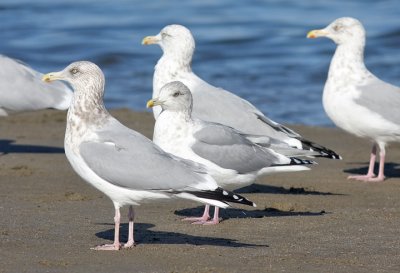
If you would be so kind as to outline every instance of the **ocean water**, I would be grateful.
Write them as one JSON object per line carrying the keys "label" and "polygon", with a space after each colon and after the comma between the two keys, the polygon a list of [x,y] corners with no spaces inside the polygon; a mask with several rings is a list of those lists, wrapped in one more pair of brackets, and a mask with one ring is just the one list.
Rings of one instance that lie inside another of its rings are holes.
{"label": "ocean water", "polygon": [[145,111],[145,103],[151,97],[154,66],[161,55],[161,49],[157,46],[141,46],[142,37],[157,34],[165,25],[174,23],[183,24],[191,30],[196,40],[196,50],[193,62],[193,70],[201,77],[214,85],[229,90],[250,101],[271,118],[279,122],[325,126],[333,126],[322,107],[321,98],[330,60],[336,46],[328,39],[309,40],[304,37],[309,30],[324,27],[338,17],[351,16],[360,19],[367,30],[366,64],[369,69],[386,81],[400,86],[400,4],[398,0],[315,1],[263,0],[244,1],[180,0],[165,1],[161,0],[144,1],[128,0],[0,0],[0,53],[23,61],[41,72],[59,71],[75,60],[91,60],[102,68],[106,76],[106,89],[105,102],[108,108],[126,107],[134,110]]}

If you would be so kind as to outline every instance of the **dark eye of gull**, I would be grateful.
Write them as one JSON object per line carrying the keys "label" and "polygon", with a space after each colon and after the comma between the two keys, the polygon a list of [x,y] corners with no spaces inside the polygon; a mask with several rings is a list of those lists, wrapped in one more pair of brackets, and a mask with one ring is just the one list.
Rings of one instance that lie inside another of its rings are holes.
{"label": "dark eye of gull", "polygon": [[341,30],[342,26],[338,25],[336,25],[332,28],[336,31],[337,31]]}
{"label": "dark eye of gull", "polygon": [[72,68],[70,71],[70,73],[74,75],[78,73],[78,69],[76,68]]}
{"label": "dark eye of gull", "polygon": [[173,97],[177,97],[182,94],[178,91],[174,93],[173,96]]}
{"label": "dark eye of gull", "polygon": [[168,34],[163,32],[162,34],[161,32],[161,35],[163,39],[167,37],[172,36]]}

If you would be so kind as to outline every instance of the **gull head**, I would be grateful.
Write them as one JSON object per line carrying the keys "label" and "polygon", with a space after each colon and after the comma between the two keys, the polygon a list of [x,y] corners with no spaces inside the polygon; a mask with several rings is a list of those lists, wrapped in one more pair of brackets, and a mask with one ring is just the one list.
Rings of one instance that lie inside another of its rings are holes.
{"label": "gull head", "polygon": [[169,56],[175,56],[179,58],[185,58],[191,60],[194,52],[195,46],[195,42],[190,30],[185,27],[181,25],[173,24],[174,25],[169,25],[163,28],[160,33],[154,36],[148,36],[143,39],[142,42],[143,45],[158,44],[162,49],[164,53]]}
{"label": "gull head", "polygon": [[147,107],[150,108],[159,105],[165,110],[180,112],[185,112],[190,114],[192,107],[192,95],[188,87],[179,81],[173,81],[163,86],[161,89],[158,97],[150,100],[147,103]]}
{"label": "gull head", "polygon": [[69,65],[64,69],[60,71],[56,72],[52,72],[44,75],[42,79],[43,81],[48,82],[59,80],[65,81],[69,83],[75,91],[82,90],[100,90],[102,93],[104,90],[104,75],[100,68],[95,64],[91,62],[87,61],[77,61],[79,62],[74,62]]}
{"label": "gull head", "polygon": [[325,37],[329,38],[339,45],[344,44],[348,44],[352,43],[364,45],[365,41],[365,30],[361,22],[354,18],[348,17],[343,17],[338,19],[337,19],[323,29],[313,30],[307,33],[307,38],[312,38]]}

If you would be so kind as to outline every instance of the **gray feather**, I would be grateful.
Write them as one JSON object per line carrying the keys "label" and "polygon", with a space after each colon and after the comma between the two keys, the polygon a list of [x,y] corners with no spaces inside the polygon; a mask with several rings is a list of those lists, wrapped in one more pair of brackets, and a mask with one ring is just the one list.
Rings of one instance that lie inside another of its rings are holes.
{"label": "gray feather", "polygon": [[357,89],[361,91],[361,96],[354,101],[362,106],[367,108],[383,117],[385,119],[396,124],[400,124],[400,88],[387,83],[375,78],[374,82],[362,86],[358,86]]}
{"label": "gray feather", "polygon": [[49,108],[53,108],[63,110],[68,109],[72,97],[72,93],[71,89],[61,82],[55,82],[50,84],[45,83],[41,80],[42,74],[34,70],[22,63],[5,56],[0,55],[0,107],[8,113],[37,110]]}
{"label": "gray feather", "polygon": [[191,190],[190,183],[194,184],[205,180],[200,173],[204,174],[204,170],[200,165],[190,161],[173,157],[162,150],[148,139],[138,133],[123,126],[116,121],[97,132],[99,139],[97,142],[83,142],[79,147],[80,154],[88,166],[98,175],[105,180],[115,185],[131,189],[142,190]]}
{"label": "gray feather", "polygon": [[196,141],[192,146],[192,150],[198,155],[224,168],[236,170],[237,172],[242,174],[260,170],[273,164],[277,161],[277,157],[261,147],[256,145],[232,128],[211,123],[205,123],[205,127],[194,134]]}

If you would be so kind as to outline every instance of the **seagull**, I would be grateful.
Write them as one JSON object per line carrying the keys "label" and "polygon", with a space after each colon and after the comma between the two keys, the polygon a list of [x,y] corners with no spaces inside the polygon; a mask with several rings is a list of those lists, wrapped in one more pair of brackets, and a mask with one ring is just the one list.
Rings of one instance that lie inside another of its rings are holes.
{"label": "seagull", "polygon": [[41,79],[43,75],[21,62],[0,54],[0,116],[7,116],[14,113],[52,108],[60,110],[65,110],[69,107],[73,94],[71,89],[66,85],[60,82],[49,85],[42,82]]}
{"label": "seagull", "polygon": [[[294,158],[289,158],[252,142],[243,134],[235,129],[218,123],[208,122],[192,117],[193,99],[189,88],[179,81],[174,81],[161,88],[159,97],[147,101],[147,107],[161,106],[162,110],[155,123],[153,141],[166,152],[205,165],[220,187],[232,190],[253,184],[258,177],[270,173],[282,171],[298,171],[310,169],[303,164],[312,164],[316,162]],[[209,221],[209,206],[207,205],[201,218],[186,218],[196,224],[219,224],[219,210],[216,206],[213,219]]]}
{"label": "seagull", "polygon": [[[153,98],[158,97],[162,86],[173,81],[180,81],[186,85],[191,91],[195,102],[193,108],[193,116],[203,120],[220,123],[234,128],[244,133],[261,136],[259,139],[260,143],[266,139],[273,139],[284,145],[301,149],[314,151],[316,156],[338,159],[342,158],[338,154],[333,151],[311,141],[305,139],[299,134],[291,129],[271,120],[253,105],[249,102],[226,90],[212,86],[200,78],[192,71],[191,64],[195,48],[195,42],[190,30],[181,25],[168,25],[162,29],[160,33],[155,36],[147,36],[142,41],[143,45],[157,44],[162,48],[163,54],[156,65],[153,80]],[[154,107],[153,112],[156,120],[160,114],[161,107]]]}
{"label": "seagull", "polygon": [[[344,17],[336,20],[323,29],[310,31],[307,35],[308,38],[326,37],[334,41],[338,45],[331,62],[323,93],[323,105],[327,114],[336,125],[346,131],[357,136],[371,140],[373,144],[368,171],[366,175],[349,176],[348,178],[363,181],[379,182],[384,180],[385,147],[388,142],[400,142],[400,88],[385,82],[378,78],[367,69],[364,63],[364,52],[366,32],[362,24],[356,18]],[[373,174],[377,150],[377,145],[380,150],[380,159],[378,175]]]}
{"label": "seagull", "polygon": [[109,114],[104,105],[103,100],[105,80],[104,75],[99,67],[93,63],[86,61],[79,61],[71,64],[61,71],[47,74],[43,76],[43,81],[49,82],[57,80],[62,80],[68,82],[74,90],[74,95],[68,112],[64,146],[66,155],[72,167],[79,176],[111,199],[115,208],[115,231],[113,244],[108,244],[95,247],[94,250],[118,250],[122,247],[119,240],[120,208],[125,205],[129,205],[129,225],[128,242],[122,246],[128,248],[134,247],[134,211],[132,205],[158,201],[178,197],[226,208],[229,202],[255,206],[255,204],[241,196],[224,190],[218,186],[202,165],[172,155],[165,152],[146,137],[135,131],[126,127]]}

